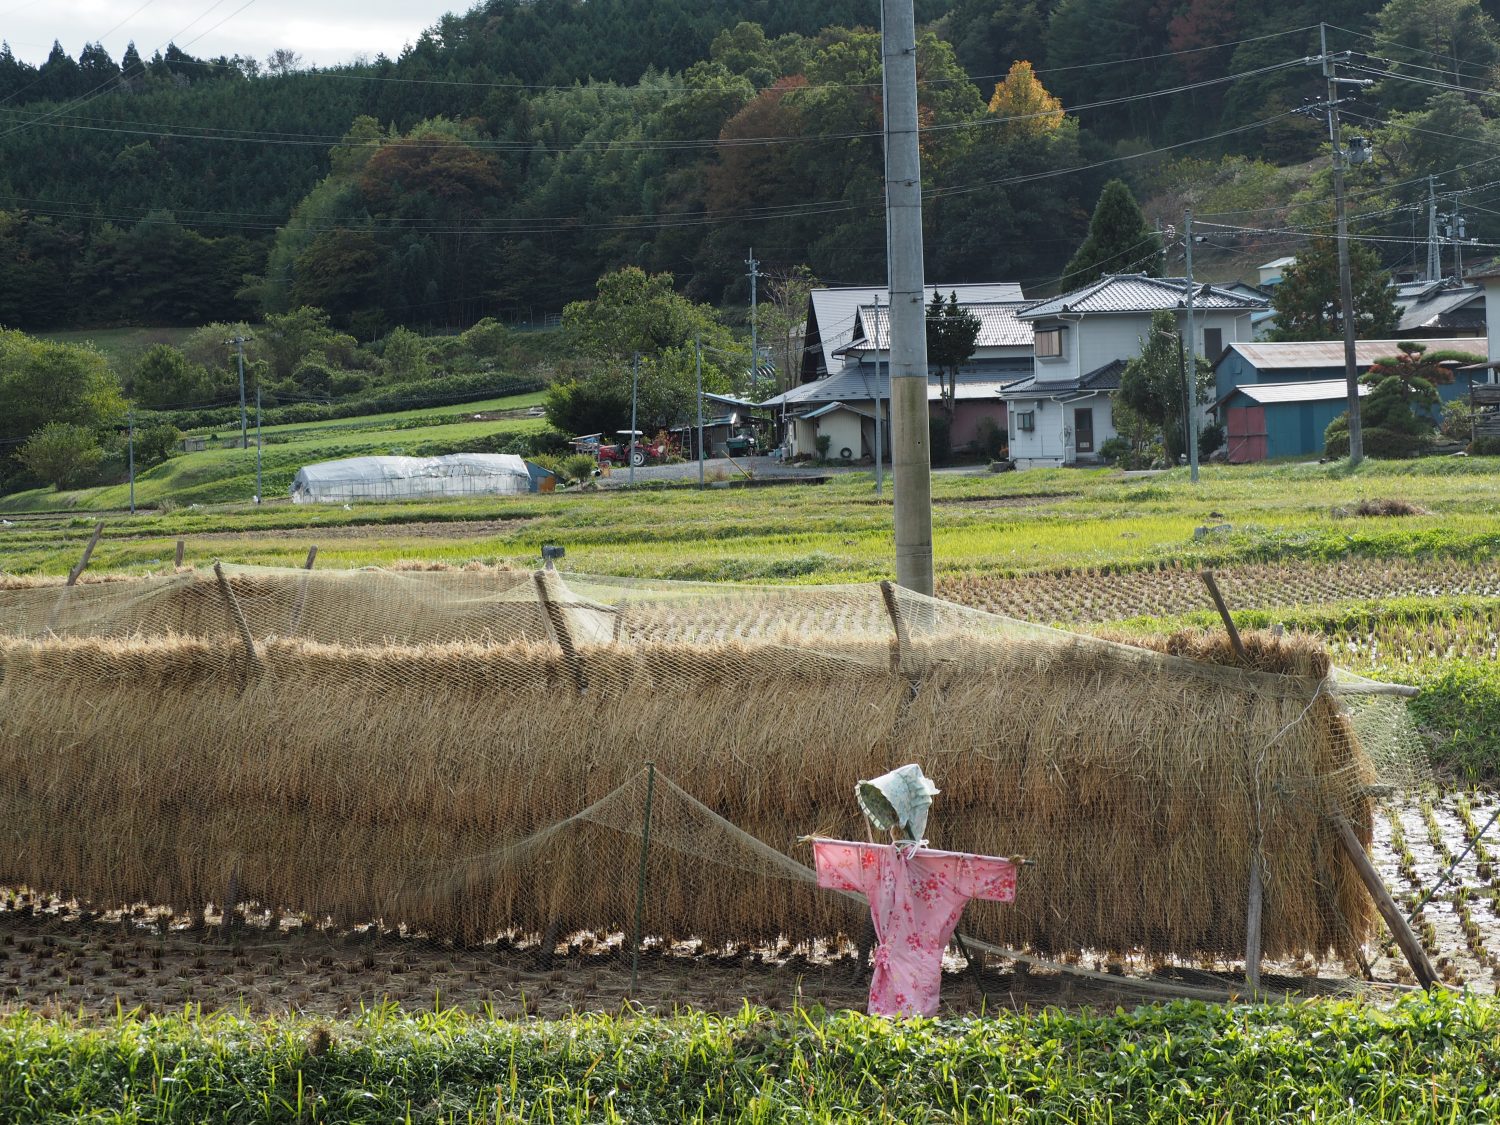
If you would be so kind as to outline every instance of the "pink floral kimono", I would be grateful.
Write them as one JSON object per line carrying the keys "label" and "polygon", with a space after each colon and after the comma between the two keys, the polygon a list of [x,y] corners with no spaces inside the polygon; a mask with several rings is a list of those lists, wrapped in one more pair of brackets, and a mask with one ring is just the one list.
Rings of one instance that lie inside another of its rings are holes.
{"label": "pink floral kimono", "polygon": [[935,1015],[938,1011],[942,955],[970,898],[1012,903],[1016,895],[1016,866],[1007,859],[899,845],[817,839],[813,841],[819,886],[861,893],[868,897],[877,938],[868,1012],[886,1016]]}

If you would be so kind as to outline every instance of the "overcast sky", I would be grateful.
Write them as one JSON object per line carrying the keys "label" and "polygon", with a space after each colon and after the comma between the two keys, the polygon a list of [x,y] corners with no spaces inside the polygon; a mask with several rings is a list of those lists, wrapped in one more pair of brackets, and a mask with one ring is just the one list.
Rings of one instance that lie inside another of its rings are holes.
{"label": "overcast sky", "polygon": [[307,65],[333,65],[384,52],[393,57],[448,11],[467,11],[477,0],[0,0],[0,38],[9,43],[16,57],[37,64],[44,61],[55,39],[75,59],[86,42],[100,41],[117,63],[131,39],[145,58],[171,41],[196,57],[247,55],[262,60],[276,48],[288,48],[300,54]]}

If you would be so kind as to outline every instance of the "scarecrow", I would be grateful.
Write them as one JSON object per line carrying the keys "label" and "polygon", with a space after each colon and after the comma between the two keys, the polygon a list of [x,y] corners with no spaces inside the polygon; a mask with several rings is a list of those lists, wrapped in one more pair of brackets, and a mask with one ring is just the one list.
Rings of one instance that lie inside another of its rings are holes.
{"label": "scarecrow", "polygon": [[856,799],[874,829],[890,833],[890,844],[813,838],[818,883],[821,887],[864,894],[869,901],[878,945],[875,949],[868,1012],[885,1016],[935,1015],[938,1011],[942,956],[970,898],[1013,903],[1016,893],[1016,864],[1009,859],[929,849],[924,835],[932,797],[940,792],[914,763],[856,785]]}

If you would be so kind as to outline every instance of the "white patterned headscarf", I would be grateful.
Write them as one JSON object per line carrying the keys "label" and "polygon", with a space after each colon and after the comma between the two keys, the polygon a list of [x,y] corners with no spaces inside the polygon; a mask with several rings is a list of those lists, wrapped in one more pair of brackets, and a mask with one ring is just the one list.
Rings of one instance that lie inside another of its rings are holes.
{"label": "white patterned headscarf", "polygon": [[863,812],[877,830],[893,831],[908,840],[921,841],[924,837],[932,797],[941,791],[924,774],[918,764],[906,764],[874,779],[859,781],[856,786],[856,797]]}

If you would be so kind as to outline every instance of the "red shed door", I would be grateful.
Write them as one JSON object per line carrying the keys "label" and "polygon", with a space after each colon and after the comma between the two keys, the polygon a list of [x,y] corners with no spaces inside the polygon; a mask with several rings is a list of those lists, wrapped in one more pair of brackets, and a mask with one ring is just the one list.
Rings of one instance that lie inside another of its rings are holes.
{"label": "red shed door", "polygon": [[1267,457],[1267,436],[1264,407],[1232,407],[1227,410],[1227,436],[1228,458],[1230,463],[1245,463],[1263,460]]}

